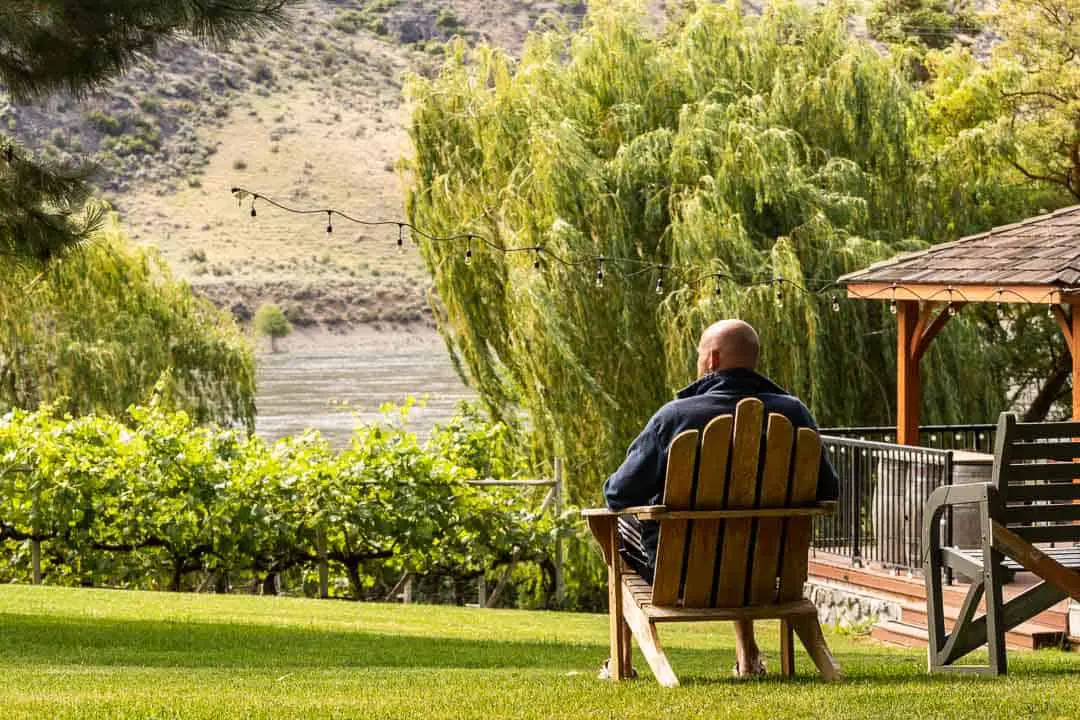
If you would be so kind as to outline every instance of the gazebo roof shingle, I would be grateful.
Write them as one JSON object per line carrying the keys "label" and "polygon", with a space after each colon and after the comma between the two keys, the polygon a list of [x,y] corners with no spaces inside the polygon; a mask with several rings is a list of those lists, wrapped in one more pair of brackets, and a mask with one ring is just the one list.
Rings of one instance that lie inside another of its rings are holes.
{"label": "gazebo roof shingle", "polygon": [[838,282],[846,284],[865,283],[884,283],[932,285],[1047,286],[1074,288],[1080,286],[1080,204],[1012,224],[999,227],[921,251],[902,255],[841,277]]}

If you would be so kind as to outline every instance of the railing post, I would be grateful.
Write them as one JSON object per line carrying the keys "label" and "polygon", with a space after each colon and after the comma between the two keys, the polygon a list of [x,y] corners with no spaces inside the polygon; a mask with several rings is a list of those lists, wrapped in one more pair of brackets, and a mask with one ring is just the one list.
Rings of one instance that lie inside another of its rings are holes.
{"label": "railing post", "polygon": [[[565,597],[565,585],[563,573],[563,546],[561,532],[556,532],[554,566],[555,564],[555,598],[557,606],[562,607]],[[556,521],[561,517],[563,510],[563,494],[564,490],[563,465],[561,457],[555,456],[554,461],[554,485],[553,489],[554,495],[554,510]]]}
{"label": "railing post", "polygon": [[861,456],[856,447],[852,447],[853,508],[852,549],[852,566],[858,568],[863,567],[861,552],[862,484],[862,476],[863,464],[860,460]]}
{"label": "railing post", "polygon": [[320,523],[317,532],[317,543],[319,586],[319,597],[326,600],[329,596],[328,585],[329,571],[327,553],[327,541],[325,527]]}

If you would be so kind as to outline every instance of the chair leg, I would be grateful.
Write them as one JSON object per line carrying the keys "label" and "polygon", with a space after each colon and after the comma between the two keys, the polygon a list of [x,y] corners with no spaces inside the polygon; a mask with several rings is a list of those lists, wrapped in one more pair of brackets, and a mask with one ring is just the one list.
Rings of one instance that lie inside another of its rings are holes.
{"label": "chair leg", "polygon": [[620,559],[616,550],[618,546],[616,524],[612,521],[607,529],[610,552],[608,553],[609,615],[610,648],[609,657],[609,676],[612,681],[621,681],[629,676],[627,660],[629,653],[627,635],[624,630],[625,624]]}
{"label": "chair leg", "polygon": [[621,627],[622,638],[621,643],[623,672],[625,677],[632,678],[636,676],[632,661],[632,656],[633,648],[631,638],[631,630],[624,617]]}
{"label": "chair leg", "polygon": [[782,619],[780,622],[780,652],[781,674],[786,677],[793,677],[795,673],[794,638],[794,629],[790,621]]}
{"label": "chair leg", "polygon": [[942,582],[942,566],[940,552],[935,543],[927,551],[927,558],[924,564],[924,576],[927,595],[928,655],[928,672],[932,673],[944,665],[941,655],[947,640],[944,622],[943,591]]}
{"label": "chair leg", "polygon": [[659,684],[665,687],[677,687],[679,682],[661,646],[655,623],[650,620],[638,605],[634,601],[632,596],[626,591],[624,599],[624,606],[626,622],[644,657]]}
{"label": "chair leg", "polygon": [[816,614],[791,619],[790,622],[803,645],[820,672],[824,680],[829,681],[842,680],[844,676],[828,648]]}

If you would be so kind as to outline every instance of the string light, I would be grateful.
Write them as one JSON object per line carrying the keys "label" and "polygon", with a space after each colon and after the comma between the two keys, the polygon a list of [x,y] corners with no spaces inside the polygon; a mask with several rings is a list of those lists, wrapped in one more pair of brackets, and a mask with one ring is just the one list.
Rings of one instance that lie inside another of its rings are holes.
{"label": "string light", "polygon": [[[630,279],[653,270],[657,271],[655,290],[658,295],[664,295],[664,272],[679,273],[679,284],[696,285],[714,278],[716,296],[722,295],[725,279],[747,288],[773,285],[775,305],[783,307],[783,284],[787,284],[805,295],[831,298],[832,312],[840,312],[842,292],[836,292],[836,280],[810,280],[811,288],[780,276],[762,280],[749,275],[741,278],[712,269],[702,275],[686,277],[695,270],[694,266],[676,266],[647,261],[634,257],[561,256],[539,245],[509,248],[482,236],[471,233],[446,236],[438,236],[423,230],[410,223],[398,220],[367,220],[355,217],[336,209],[299,209],[290,207],[268,197],[235,186],[232,190],[240,206],[245,198],[250,198],[250,216],[257,217],[256,201],[264,201],[271,206],[292,214],[306,215],[326,213],[327,217],[326,232],[333,233],[333,215],[348,222],[370,227],[386,226],[398,228],[397,244],[400,251],[404,251],[406,227],[412,232],[415,240],[424,239],[432,243],[466,242],[464,262],[471,265],[474,240],[500,253],[533,252],[533,268],[540,271],[544,265],[542,254],[567,269],[595,263],[596,269],[594,280],[595,288],[605,288],[606,272],[605,263],[613,264],[618,269],[628,266],[638,268],[631,272],[620,272],[619,276]],[[966,303],[965,294],[951,287],[926,295],[920,294],[917,290],[894,283],[889,287],[880,289],[865,295],[852,293],[853,298],[872,299],[885,292],[890,292],[890,313],[897,312],[896,290],[903,289],[912,300],[931,301],[944,292],[949,293],[947,311],[951,317],[959,312],[953,293],[959,293]],[[1039,305],[1044,299],[1029,299],[1007,289],[998,288],[993,296],[1000,307],[1004,293],[1014,294],[1022,302]],[[1078,289],[1052,289],[1044,297],[1049,298],[1048,313],[1053,318],[1053,297],[1060,292],[1075,293]],[[714,266],[721,261],[713,259]]]}

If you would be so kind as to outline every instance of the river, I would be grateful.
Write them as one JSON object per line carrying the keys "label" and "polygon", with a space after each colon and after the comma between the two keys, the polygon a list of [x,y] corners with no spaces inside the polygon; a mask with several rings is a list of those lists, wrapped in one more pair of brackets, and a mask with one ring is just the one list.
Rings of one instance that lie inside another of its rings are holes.
{"label": "river", "polygon": [[476,397],[459,379],[440,339],[430,331],[413,333],[392,332],[355,335],[346,337],[316,336],[285,339],[283,352],[258,355],[257,433],[269,441],[310,428],[318,430],[336,447],[344,447],[357,423],[379,419],[379,407],[385,403],[403,403],[409,394],[426,401],[410,411],[406,426],[424,437],[434,424],[448,419],[459,402]]}

